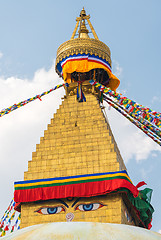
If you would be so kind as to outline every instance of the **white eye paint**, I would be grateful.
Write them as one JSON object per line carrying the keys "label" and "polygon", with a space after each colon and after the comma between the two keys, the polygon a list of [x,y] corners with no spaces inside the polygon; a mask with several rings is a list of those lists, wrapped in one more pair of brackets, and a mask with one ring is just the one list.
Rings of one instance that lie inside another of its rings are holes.
{"label": "white eye paint", "polygon": [[66,216],[67,222],[71,222],[74,218],[74,214],[72,213],[67,213]]}
{"label": "white eye paint", "polygon": [[82,204],[78,205],[76,209],[79,209],[81,211],[91,211],[96,210],[101,207],[101,204],[99,203],[91,203],[89,204]]}
{"label": "white eye paint", "polygon": [[38,212],[45,215],[52,214],[56,214],[62,212],[60,211],[64,211],[64,208],[60,206],[56,207],[51,207],[41,208]]}

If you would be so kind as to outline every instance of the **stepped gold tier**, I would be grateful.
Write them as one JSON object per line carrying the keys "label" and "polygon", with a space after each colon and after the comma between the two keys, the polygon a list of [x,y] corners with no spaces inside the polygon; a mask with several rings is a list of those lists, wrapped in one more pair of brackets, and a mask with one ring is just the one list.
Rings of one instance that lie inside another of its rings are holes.
{"label": "stepped gold tier", "polygon": [[[97,95],[90,93],[86,93],[86,102],[79,103],[77,100],[75,95],[66,97],[57,111],[44,133],[44,137],[41,137],[40,142],[36,147],[36,152],[33,153],[32,160],[28,162],[28,171],[24,173],[24,180],[45,179],[45,178],[71,176],[107,172],[113,172],[126,169],[108,122],[105,118],[102,110],[97,99]],[[66,214],[71,211],[74,215],[73,221],[98,222],[123,223],[140,225],[136,214],[125,194],[115,194],[110,195],[81,199],[81,203],[85,202],[86,204],[100,202],[105,206],[97,210],[89,212],[76,211],[75,209],[71,207],[76,198],[70,202],[70,199],[62,199],[67,204],[71,206],[59,214],[43,215],[36,211],[41,208],[46,206],[51,207],[57,206],[59,201],[55,200],[39,202],[26,203],[22,203],[21,208],[21,228],[41,223],[52,222],[62,222],[66,221]],[[126,213],[130,216],[130,222],[127,218]]]}
{"label": "stepped gold tier", "polygon": [[36,148],[36,152],[33,153],[32,160],[28,162],[28,170],[24,176],[24,180],[41,179],[41,178],[58,177],[86,174],[90,174],[100,172],[111,172],[126,169],[116,143],[112,134],[110,127],[105,118],[95,95],[91,94],[86,94],[86,102],[80,103],[77,100],[75,95],[65,98],[62,104],[57,111],[44,133],[44,137],[41,137],[40,142]]}

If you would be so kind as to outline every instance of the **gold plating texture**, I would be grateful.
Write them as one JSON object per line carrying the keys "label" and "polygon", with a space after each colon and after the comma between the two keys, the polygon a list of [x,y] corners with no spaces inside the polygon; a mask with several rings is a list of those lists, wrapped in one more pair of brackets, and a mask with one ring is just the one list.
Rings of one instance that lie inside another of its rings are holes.
{"label": "gold plating texture", "polygon": [[56,66],[58,62],[62,61],[65,57],[76,54],[84,54],[82,53],[89,54],[93,54],[102,58],[109,62],[110,66],[111,64],[111,55],[109,47],[107,45],[100,41],[95,39],[84,39],[79,38],[75,39],[72,39],[67,41],[60,45],[60,46],[57,51]]}

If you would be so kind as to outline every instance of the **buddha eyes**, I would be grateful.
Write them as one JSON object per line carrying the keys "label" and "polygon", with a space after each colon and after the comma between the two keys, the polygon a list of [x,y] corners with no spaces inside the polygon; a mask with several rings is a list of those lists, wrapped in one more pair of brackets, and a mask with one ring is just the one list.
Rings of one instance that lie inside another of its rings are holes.
{"label": "buddha eyes", "polygon": [[103,204],[99,203],[92,203],[88,204],[81,204],[76,207],[75,210],[86,211],[91,211],[96,210],[104,206]]}
{"label": "buddha eyes", "polygon": [[49,214],[55,214],[65,211],[65,210],[62,206],[58,206],[56,207],[47,207],[41,208],[37,211],[36,212],[46,215]]}
{"label": "buddha eyes", "polygon": [[[59,214],[57,213],[65,212],[65,208],[62,206],[56,206],[52,207],[42,207],[36,211],[34,211],[40,213],[44,215]],[[85,211],[91,211],[96,210],[104,206],[103,204],[99,203],[91,203],[87,204],[80,204],[76,206],[74,210]]]}

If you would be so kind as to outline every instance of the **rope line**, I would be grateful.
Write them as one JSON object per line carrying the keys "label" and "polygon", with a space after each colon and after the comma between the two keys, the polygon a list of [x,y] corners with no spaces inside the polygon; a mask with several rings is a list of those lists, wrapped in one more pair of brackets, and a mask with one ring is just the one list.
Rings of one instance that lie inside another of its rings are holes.
{"label": "rope line", "polygon": [[15,104],[9,107],[10,108],[6,108],[2,110],[1,109],[0,116],[1,117],[5,115],[8,114],[13,111],[23,106],[24,106],[29,103],[37,99],[40,99],[38,100],[42,101],[41,97],[43,97],[43,96],[48,94],[57,89],[64,86],[68,87],[69,86],[68,83],[66,83],[58,85],[51,89],[42,93],[43,94],[40,94],[26,100],[22,101],[17,104]]}
{"label": "rope line", "polygon": [[2,217],[0,221],[0,237],[2,237],[9,233],[11,233],[19,229],[20,229],[20,224],[21,214],[19,213],[14,209],[15,205],[14,199],[12,199],[7,209]]}
{"label": "rope line", "polygon": [[105,101],[119,112],[125,117],[139,128],[148,136],[161,146],[161,113],[157,112],[154,111],[149,108],[143,106],[131,100],[126,97],[122,96],[122,94],[119,94],[106,87],[99,83],[93,80],[90,80],[90,84],[96,87],[103,93],[103,97]]}

